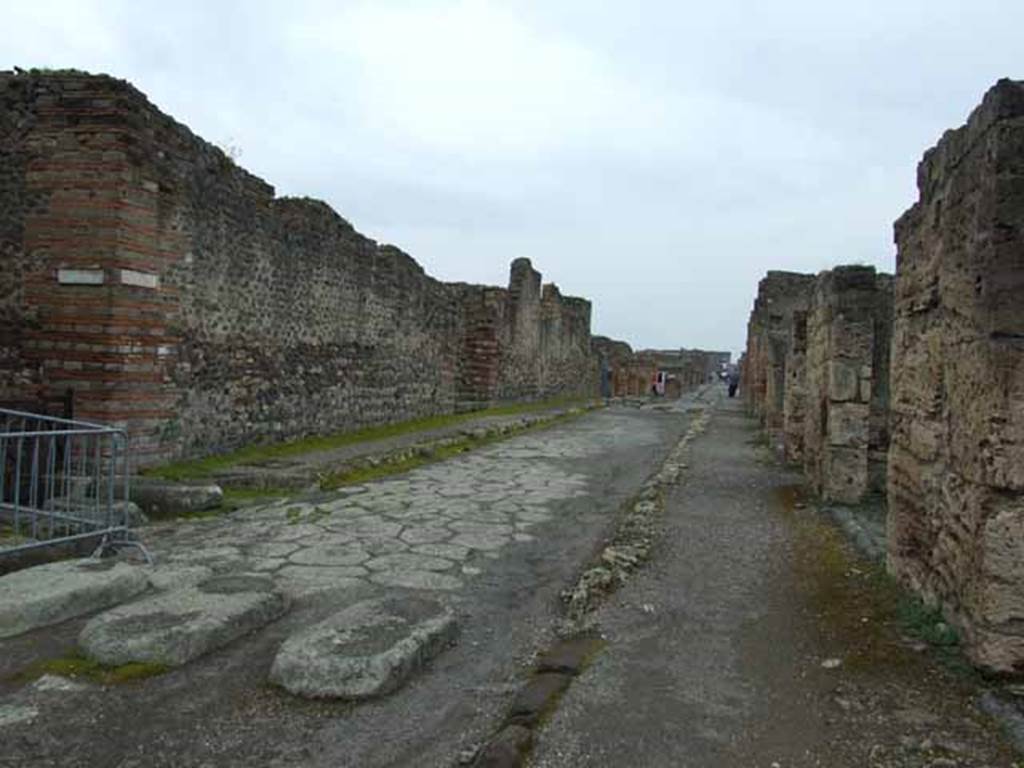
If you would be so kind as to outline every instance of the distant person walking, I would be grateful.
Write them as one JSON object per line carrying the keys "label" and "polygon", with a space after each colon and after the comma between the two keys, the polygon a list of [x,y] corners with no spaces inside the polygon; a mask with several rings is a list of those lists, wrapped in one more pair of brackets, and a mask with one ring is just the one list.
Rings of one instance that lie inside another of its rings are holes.
{"label": "distant person walking", "polygon": [[739,372],[735,370],[729,373],[727,378],[728,384],[728,396],[732,399],[735,395],[739,384]]}

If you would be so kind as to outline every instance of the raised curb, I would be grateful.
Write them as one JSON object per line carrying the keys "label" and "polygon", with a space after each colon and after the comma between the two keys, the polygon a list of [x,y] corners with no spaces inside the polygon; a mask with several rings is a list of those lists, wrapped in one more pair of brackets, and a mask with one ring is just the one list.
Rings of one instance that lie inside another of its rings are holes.
{"label": "raised curb", "polygon": [[145,591],[149,586],[149,576],[143,568],[112,560],[85,558],[45,564],[17,571],[0,577],[0,638],[15,636],[36,628],[54,624],[116,605]]}

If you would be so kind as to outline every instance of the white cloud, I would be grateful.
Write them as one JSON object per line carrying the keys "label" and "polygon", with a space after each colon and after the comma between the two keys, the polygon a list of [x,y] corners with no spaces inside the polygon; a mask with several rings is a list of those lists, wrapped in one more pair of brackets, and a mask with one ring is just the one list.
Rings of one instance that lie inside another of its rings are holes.
{"label": "white cloud", "polygon": [[356,75],[348,82],[360,103],[360,118],[393,140],[435,151],[545,153],[576,144],[590,145],[616,139],[617,128],[636,132],[629,141],[640,143],[663,130],[664,117],[659,100],[643,93],[641,85],[624,81],[605,61],[577,41],[536,29],[498,4],[479,0],[459,0],[441,3],[363,3],[294,25],[289,35],[310,63],[340,63]]}

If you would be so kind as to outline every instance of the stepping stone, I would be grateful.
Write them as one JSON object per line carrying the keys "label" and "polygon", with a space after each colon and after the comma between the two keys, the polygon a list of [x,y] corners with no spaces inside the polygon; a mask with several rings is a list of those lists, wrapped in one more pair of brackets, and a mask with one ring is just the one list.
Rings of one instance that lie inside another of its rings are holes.
{"label": "stepping stone", "polygon": [[132,662],[145,662],[178,666],[230,642],[280,617],[288,608],[286,597],[274,588],[274,582],[266,576],[240,574],[214,577],[198,585],[166,593],[108,611],[89,621],[79,635],[79,645],[90,658],[107,665],[120,665]]}
{"label": "stepping stone", "polygon": [[437,601],[417,596],[406,595],[380,598],[358,602],[323,621],[298,632],[283,643],[271,667],[270,680],[294,694],[309,698],[331,698],[364,699],[386,694],[399,688],[429,660],[444,650],[455,635],[456,623],[454,614]]}
{"label": "stepping stone", "polygon": [[13,572],[0,578],[0,638],[15,636],[39,627],[51,625],[114,606],[146,590],[149,586],[149,576],[143,568],[110,559],[87,558],[46,564]]}

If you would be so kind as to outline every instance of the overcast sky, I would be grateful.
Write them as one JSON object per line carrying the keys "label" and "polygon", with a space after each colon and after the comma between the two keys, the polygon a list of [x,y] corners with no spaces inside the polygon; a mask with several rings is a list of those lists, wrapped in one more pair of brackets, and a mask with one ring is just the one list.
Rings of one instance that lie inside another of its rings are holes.
{"label": "overcast sky", "polygon": [[593,300],[593,330],[644,347],[696,346],[740,350],[758,279],[769,269],[815,271],[854,261],[894,269],[891,222],[915,200],[915,164],[945,129],[958,126],[999,77],[1024,78],[1023,0],[740,0],[602,2],[595,0],[302,2],[35,1],[5,4],[0,67],[76,67],[129,79],[163,110],[214,143],[239,147],[241,164],[277,187],[278,194],[322,197],[366,235],[404,248],[437,278],[504,285],[511,259],[524,255],[564,292]]}

